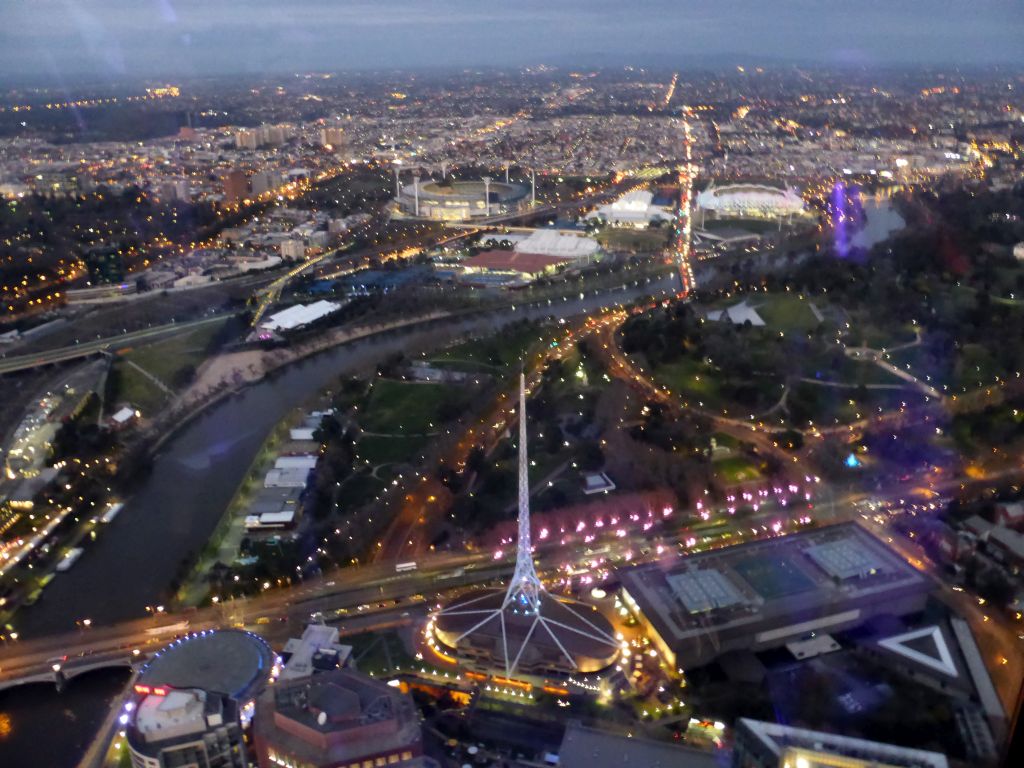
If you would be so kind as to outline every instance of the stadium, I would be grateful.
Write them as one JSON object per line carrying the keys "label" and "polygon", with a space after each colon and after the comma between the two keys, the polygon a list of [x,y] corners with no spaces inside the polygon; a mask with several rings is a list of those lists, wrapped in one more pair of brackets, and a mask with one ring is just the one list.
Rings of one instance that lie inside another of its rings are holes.
{"label": "stadium", "polygon": [[[484,181],[457,181],[441,182],[429,180],[404,186],[399,193],[398,202],[401,211],[409,216],[442,221],[460,221],[474,218],[513,214],[525,211],[529,200],[529,189],[521,185],[496,181],[491,181],[488,186]],[[485,198],[485,190],[489,186],[489,207]]]}
{"label": "stadium", "polygon": [[702,211],[716,215],[721,218],[735,217],[744,218],[773,218],[801,214],[804,210],[804,201],[796,189],[790,188],[783,189],[765,184],[737,184],[718,187],[712,185],[697,195],[696,204]]}
{"label": "stadium", "polygon": [[703,665],[730,651],[760,651],[785,646],[798,658],[805,658],[829,640],[826,633],[848,630],[880,615],[904,616],[922,610],[930,590],[930,581],[856,523],[847,523],[691,555],[672,562],[642,565],[621,572],[623,599],[666,659],[682,670]]}

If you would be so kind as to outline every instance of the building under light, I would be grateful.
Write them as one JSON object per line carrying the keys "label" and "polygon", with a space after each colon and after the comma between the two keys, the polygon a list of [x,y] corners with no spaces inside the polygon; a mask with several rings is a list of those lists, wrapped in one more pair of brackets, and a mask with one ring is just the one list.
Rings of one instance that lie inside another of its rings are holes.
{"label": "building under light", "polygon": [[517,184],[495,181],[459,181],[439,182],[431,180],[415,181],[402,187],[398,195],[398,204],[404,214],[428,219],[456,221],[521,213],[528,208],[529,188]]}
{"label": "building under light", "polygon": [[947,758],[939,753],[784,725],[740,718],[734,730],[733,768],[948,768]]}
{"label": "building under light", "polygon": [[255,698],[276,674],[274,654],[265,641],[253,633],[230,629],[195,633],[176,640],[158,652],[139,672],[121,718],[133,768],[169,768],[173,766],[222,766],[226,768],[246,768],[243,732],[252,714]]}
{"label": "building under light", "polygon": [[551,595],[545,590],[534,568],[530,532],[525,383],[521,378],[519,418],[519,499],[517,561],[514,573],[506,590],[476,590],[457,598],[433,617],[428,625],[428,633],[466,666],[489,672],[498,672],[508,677],[515,673],[540,676],[594,673],[611,665],[620,650],[610,623],[596,608],[577,601]]}
{"label": "building under light", "polygon": [[410,696],[385,683],[349,669],[337,669],[280,682],[264,691],[258,699],[252,732],[257,764],[262,768],[371,768],[389,766],[426,768],[437,764],[423,756],[420,716]]}
{"label": "building under light", "polygon": [[828,633],[851,629],[878,615],[910,615],[922,611],[931,588],[930,580],[856,523],[845,523],[633,567],[620,572],[623,600],[644,627],[649,638],[673,666],[683,669],[701,666],[730,651],[759,651],[786,646],[797,659],[820,653]]}
{"label": "building under light", "polygon": [[774,218],[801,214],[804,210],[804,202],[797,190],[790,188],[783,189],[765,184],[737,184],[718,187],[713,185],[698,194],[696,200],[698,209],[723,218],[730,217],[753,218]]}

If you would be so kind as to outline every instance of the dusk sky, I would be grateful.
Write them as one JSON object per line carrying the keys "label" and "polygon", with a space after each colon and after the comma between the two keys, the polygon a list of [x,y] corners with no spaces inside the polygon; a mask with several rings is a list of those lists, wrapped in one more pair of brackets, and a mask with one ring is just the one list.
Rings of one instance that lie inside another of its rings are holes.
{"label": "dusk sky", "polygon": [[336,0],[3,0],[0,10],[0,73],[55,78],[181,75],[241,72],[545,64],[625,64],[693,65],[706,57],[715,64],[778,60],[863,65],[1024,63],[1024,3],[1019,0],[617,0],[379,0],[375,2]]}

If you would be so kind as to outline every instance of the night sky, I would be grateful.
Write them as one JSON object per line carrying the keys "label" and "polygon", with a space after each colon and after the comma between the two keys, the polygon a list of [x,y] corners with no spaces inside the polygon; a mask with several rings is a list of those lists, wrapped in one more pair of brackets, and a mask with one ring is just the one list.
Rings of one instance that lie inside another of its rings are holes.
{"label": "night sky", "polygon": [[884,66],[897,64],[964,65],[1024,62],[1024,0],[614,0],[380,0],[373,2],[338,0],[4,0],[0,5],[0,80],[29,75],[51,78],[146,76],[359,69],[530,65],[681,65],[790,62],[810,64]]}

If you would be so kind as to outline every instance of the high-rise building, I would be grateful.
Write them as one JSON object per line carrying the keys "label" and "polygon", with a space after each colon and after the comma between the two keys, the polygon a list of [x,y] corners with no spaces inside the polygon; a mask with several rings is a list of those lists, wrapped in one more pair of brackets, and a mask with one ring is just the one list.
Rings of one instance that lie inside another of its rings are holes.
{"label": "high-rise building", "polygon": [[284,143],[291,137],[292,131],[292,126],[285,124],[267,125],[261,126],[263,140],[262,144],[279,145]]}
{"label": "high-rise building", "polygon": [[167,202],[179,200],[189,200],[191,196],[188,180],[181,177],[181,179],[171,179],[161,184],[159,194],[162,201]]}
{"label": "high-rise building", "polygon": [[392,766],[425,768],[434,763],[422,755],[422,731],[419,713],[410,697],[385,683],[349,669],[338,669],[287,681],[281,681],[258,696],[252,727],[253,746],[256,760],[260,768],[274,768],[278,766],[302,766],[306,768],[372,768]]}
{"label": "high-rise building", "polygon": [[243,129],[235,133],[235,143],[237,148],[244,149],[254,150],[258,148],[262,142],[260,134],[257,130],[251,129]]}
{"label": "high-rise building", "polygon": [[239,202],[247,198],[249,193],[248,179],[245,173],[239,170],[232,170],[223,178],[223,194],[225,203],[234,203]]}
{"label": "high-rise building", "polygon": [[335,152],[339,151],[344,147],[345,135],[344,129],[332,126],[321,129],[320,134],[320,144],[323,146],[330,146]]}
{"label": "high-rise building", "polygon": [[280,251],[282,258],[291,259],[304,259],[306,251],[306,246],[304,241],[300,239],[289,239],[281,242]]}
{"label": "high-rise building", "polygon": [[283,184],[283,177],[280,172],[273,170],[268,170],[255,173],[251,180],[253,195],[260,195],[278,188]]}

